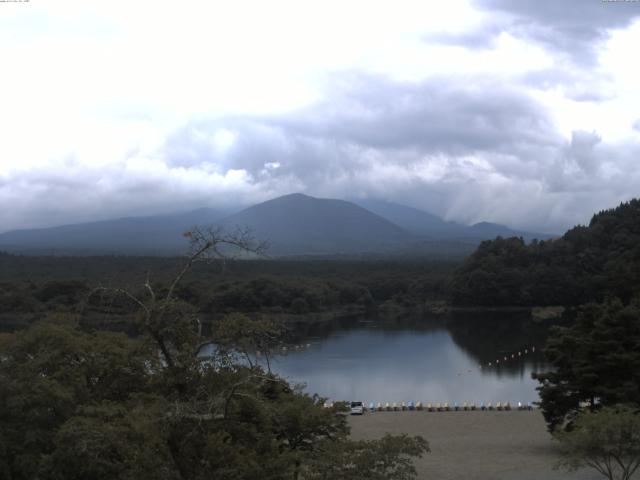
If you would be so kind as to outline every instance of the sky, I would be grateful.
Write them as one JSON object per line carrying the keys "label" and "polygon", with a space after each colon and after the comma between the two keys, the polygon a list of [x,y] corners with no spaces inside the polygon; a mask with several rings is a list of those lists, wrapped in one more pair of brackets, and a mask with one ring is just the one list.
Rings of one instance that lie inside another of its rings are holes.
{"label": "sky", "polygon": [[465,224],[490,221],[541,232],[561,232],[574,225],[588,223],[593,213],[640,195],[640,70],[637,66],[637,48],[640,43],[640,1],[562,0],[473,0],[317,1],[288,0],[252,1],[29,1],[0,3],[0,231],[136,215],[147,215],[199,208],[248,205],[293,192],[332,198],[378,198],[409,205]]}

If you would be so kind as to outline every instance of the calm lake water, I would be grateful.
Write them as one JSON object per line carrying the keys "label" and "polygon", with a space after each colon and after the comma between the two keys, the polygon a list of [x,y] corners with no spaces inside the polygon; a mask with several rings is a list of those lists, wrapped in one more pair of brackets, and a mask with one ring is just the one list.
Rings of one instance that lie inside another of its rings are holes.
{"label": "calm lake water", "polygon": [[301,341],[298,347],[288,348],[286,355],[278,355],[272,362],[272,369],[291,382],[306,384],[306,391],[336,400],[361,400],[367,402],[385,402],[418,401],[436,403],[490,402],[526,402],[539,400],[535,389],[538,383],[531,378],[531,373],[545,370],[540,353],[546,330],[531,324],[510,318],[481,318],[473,317],[444,322],[417,322],[407,325],[384,322],[363,322],[344,328],[332,329],[318,337],[309,336]]}

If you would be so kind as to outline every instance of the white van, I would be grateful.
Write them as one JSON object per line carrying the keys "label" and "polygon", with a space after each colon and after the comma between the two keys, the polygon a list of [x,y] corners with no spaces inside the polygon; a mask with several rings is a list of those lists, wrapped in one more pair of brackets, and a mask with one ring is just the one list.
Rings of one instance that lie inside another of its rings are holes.
{"label": "white van", "polygon": [[350,404],[350,411],[351,415],[362,415],[364,412],[364,406],[363,402],[359,401],[352,401]]}

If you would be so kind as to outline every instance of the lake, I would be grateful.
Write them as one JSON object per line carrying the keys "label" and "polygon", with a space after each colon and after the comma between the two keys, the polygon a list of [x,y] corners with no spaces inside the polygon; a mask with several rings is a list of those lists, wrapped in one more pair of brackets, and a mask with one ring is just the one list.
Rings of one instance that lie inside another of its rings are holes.
{"label": "lake", "polygon": [[393,402],[454,403],[509,402],[513,404],[537,401],[536,382],[531,377],[531,373],[545,370],[540,353],[547,329],[527,321],[502,315],[493,317],[468,315],[443,321],[421,320],[407,323],[374,321],[362,322],[323,331],[318,337],[310,334],[296,345],[288,347],[285,355],[277,355],[272,361],[272,369],[291,382],[306,384],[306,391],[336,400],[359,400],[368,402]]}

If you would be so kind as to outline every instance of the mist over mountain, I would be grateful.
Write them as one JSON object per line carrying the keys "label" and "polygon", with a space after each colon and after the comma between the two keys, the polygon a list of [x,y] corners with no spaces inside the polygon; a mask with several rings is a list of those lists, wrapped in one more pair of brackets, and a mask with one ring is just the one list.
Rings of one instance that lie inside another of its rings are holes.
{"label": "mist over mountain", "polygon": [[416,234],[438,239],[460,237],[464,231],[465,227],[459,224],[452,222],[447,222],[437,216],[422,210],[388,201],[373,199],[352,200],[357,204],[386,219],[406,230]]}
{"label": "mist over mountain", "polygon": [[23,253],[52,254],[135,254],[174,255],[186,251],[187,242],[182,233],[195,225],[218,226],[228,230],[250,227],[256,239],[269,242],[270,247],[268,253],[275,256],[292,255],[390,254],[415,255],[431,254],[463,256],[471,252],[480,241],[497,237],[521,236],[526,240],[548,236],[512,230],[504,226],[485,222],[470,226],[445,221],[434,215],[411,207],[379,200],[360,200],[353,202],[343,200],[316,198],[301,194],[289,194],[238,211],[204,208],[187,212],[147,217],[129,217],[104,221],[74,224],[48,228],[10,231],[0,235],[0,250]]}
{"label": "mist over mountain", "polygon": [[231,213],[230,211],[207,208],[202,208],[191,211],[146,217],[128,217],[110,220],[82,223],[37,229],[15,230],[0,234],[0,249],[12,252],[48,254],[74,254],[78,253],[91,254],[97,253],[152,254],[160,255],[176,253],[185,249],[186,241],[182,234],[192,226],[212,224]]}
{"label": "mist over mountain", "polygon": [[435,215],[419,209],[387,201],[374,199],[366,199],[362,200],[354,200],[355,203],[375,213],[408,231],[434,240],[455,239],[476,244],[485,239],[492,239],[498,236],[507,237],[522,237],[526,241],[549,238],[553,235],[514,230],[503,225],[486,222],[482,222],[469,226],[446,221]]}

